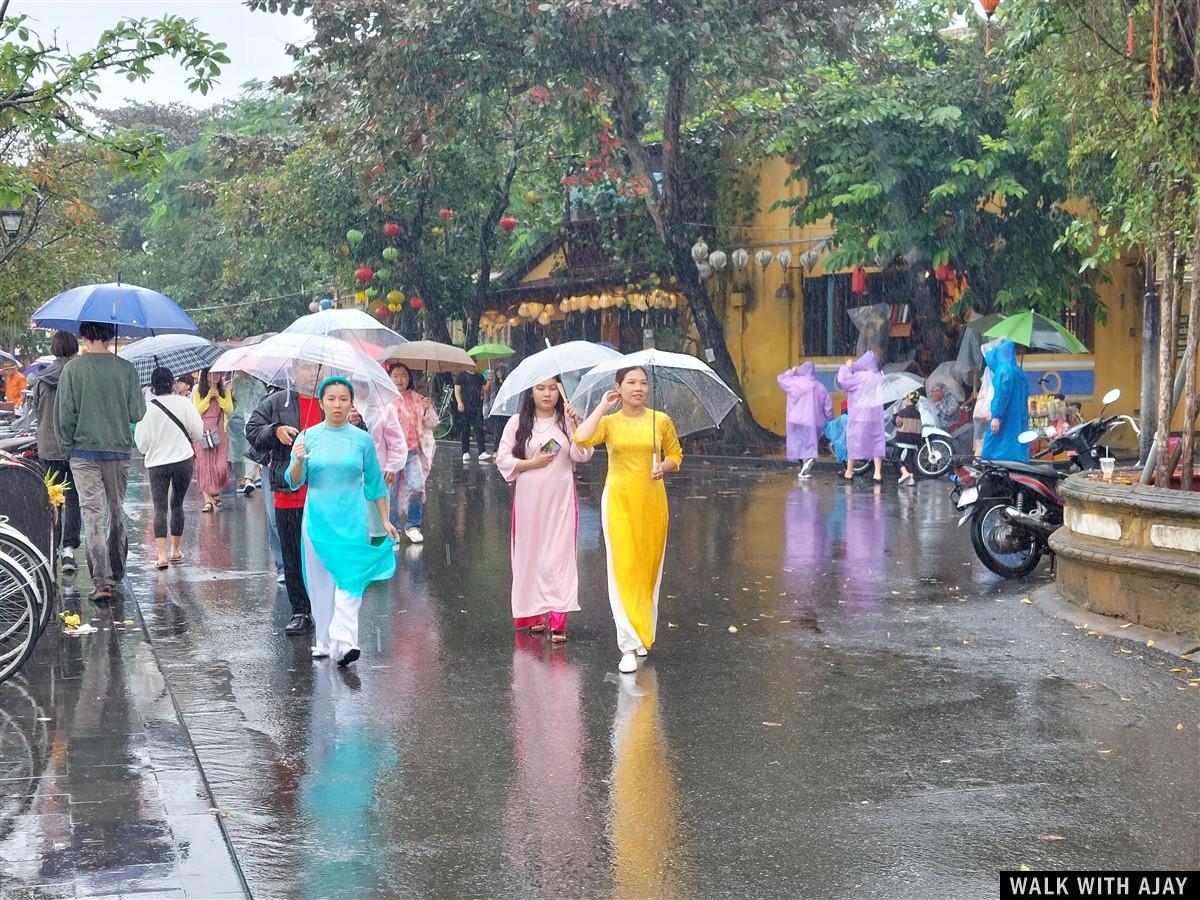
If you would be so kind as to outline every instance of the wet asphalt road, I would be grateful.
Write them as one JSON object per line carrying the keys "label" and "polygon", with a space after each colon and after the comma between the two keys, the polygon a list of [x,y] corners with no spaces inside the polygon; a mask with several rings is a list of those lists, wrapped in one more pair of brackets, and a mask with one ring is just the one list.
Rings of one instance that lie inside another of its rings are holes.
{"label": "wet asphalt road", "polygon": [[946,482],[843,486],[828,471],[800,484],[785,470],[714,467],[693,459],[670,483],[671,521],[658,644],[636,678],[621,677],[606,593],[598,505],[605,466],[602,458],[580,470],[581,613],[573,615],[566,647],[511,633],[508,592],[509,489],[491,466],[463,465],[443,446],[431,481],[424,547],[403,549],[395,579],[370,588],[362,609],[363,658],[351,673],[309,658],[307,641],[282,635],[288,609],[267,552],[261,500],[227,496],[222,512],[202,517],[190,503],[185,565],[162,575],[153,571],[144,484],[130,489],[135,528],[130,573],[155,652],[196,749],[252,891],[256,897],[515,896],[994,897],[999,869],[1197,868],[1200,856],[1200,689],[1187,687],[1196,665],[1122,640],[1095,637],[1020,601],[1049,577],[1045,567],[1023,584],[1001,584],[974,560],[965,530],[956,530]]}

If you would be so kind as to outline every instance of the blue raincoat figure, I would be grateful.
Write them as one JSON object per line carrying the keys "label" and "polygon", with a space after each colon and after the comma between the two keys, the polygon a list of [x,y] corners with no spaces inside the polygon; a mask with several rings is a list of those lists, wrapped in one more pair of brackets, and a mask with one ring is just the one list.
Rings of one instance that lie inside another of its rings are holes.
{"label": "blue raincoat figure", "polygon": [[1020,443],[1017,437],[1028,428],[1028,384],[1025,374],[1016,361],[1016,348],[1013,342],[1007,339],[985,354],[985,362],[992,375],[993,396],[991,402],[991,420],[984,434],[981,458],[988,460],[1028,461],[1029,454],[1028,446]]}
{"label": "blue raincoat figure", "polygon": [[823,434],[829,442],[838,463],[845,464],[847,456],[847,443],[846,434],[848,426],[848,415],[846,410],[847,404],[843,401],[841,414],[827,422],[823,428]]}

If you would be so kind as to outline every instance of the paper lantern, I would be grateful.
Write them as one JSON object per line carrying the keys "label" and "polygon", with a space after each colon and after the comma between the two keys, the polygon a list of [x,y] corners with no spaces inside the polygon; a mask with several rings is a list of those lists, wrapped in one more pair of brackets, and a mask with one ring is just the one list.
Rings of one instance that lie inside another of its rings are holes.
{"label": "paper lantern", "polygon": [[403,292],[394,288],[393,290],[389,291],[386,297],[389,303],[398,305],[403,303],[405,296]]}
{"label": "paper lantern", "polygon": [[386,306],[382,305],[375,309],[374,313],[377,318],[384,319],[388,316],[388,310]]}
{"label": "paper lantern", "polygon": [[514,327],[518,327],[521,323],[521,319],[515,316],[508,319],[509,326]]}
{"label": "paper lantern", "polygon": [[392,274],[389,268],[383,267],[375,271],[375,277],[381,281],[386,281]]}
{"label": "paper lantern", "polygon": [[317,301],[309,302],[308,308],[310,313],[315,313],[319,311],[319,307]]}
{"label": "paper lantern", "polygon": [[544,327],[550,323],[551,319],[551,315],[543,311],[538,317],[537,321]]}
{"label": "paper lantern", "polygon": [[749,259],[749,255],[747,251],[739,248],[732,253],[732,262],[736,268],[743,268],[747,263]]}
{"label": "paper lantern", "polygon": [[410,301],[410,305],[413,310],[418,311],[422,310],[424,305],[423,300],[419,295],[414,295]]}
{"label": "paper lantern", "polygon": [[388,309],[393,313],[398,313],[402,311],[402,304],[396,303],[388,303]]}
{"label": "paper lantern", "polygon": [[698,265],[707,261],[709,253],[708,245],[704,242],[702,238],[698,238],[696,242],[691,249],[691,254],[694,261]]}
{"label": "paper lantern", "polygon": [[351,249],[349,245],[344,244],[339,248],[339,252],[344,256],[349,256]]}
{"label": "paper lantern", "polygon": [[935,268],[935,278],[940,282],[944,282],[948,280],[952,270],[948,263],[942,263]]}
{"label": "paper lantern", "polygon": [[497,223],[502,230],[511,231],[516,227],[517,221],[513,216],[502,216]]}
{"label": "paper lantern", "polygon": [[363,232],[357,229],[351,229],[346,232],[345,237],[348,244],[352,245],[356,245],[361,242],[364,238]]}
{"label": "paper lantern", "polygon": [[365,291],[359,290],[354,295],[355,300],[360,303],[364,303],[367,301],[368,297]]}
{"label": "paper lantern", "polygon": [[599,295],[590,295],[588,298],[588,308],[594,311],[600,308]]}
{"label": "paper lantern", "polygon": [[453,217],[455,213],[452,209],[446,208],[441,208],[438,214],[440,218],[447,220]]}
{"label": "paper lantern", "polygon": [[765,271],[772,259],[772,254],[769,250],[761,249],[755,255],[755,261],[760,268]]}
{"label": "paper lantern", "polygon": [[318,303],[318,310],[327,310],[333,308],[333,300],[330,298],[322,298]]}
{"label": "paper lantern", "polygon": [[564,314],[568,313],[571,309],[570,301],[569,299],[565,299],[560,302],[559,306],[559,310]]}
{"label": "paper lantern", "polygon": [[702,262],[697,267],[699,274],[702,279],[706,279],[713,275],[713,268],[706,262]]}
{"label": "paper lantern", "polygon": [[784,249],[778,253],[777,260],[781,268],[786,275],[791,266],[792,258],[792,254],[790,250]]}
{"label": "paper lantern", "polygon": [[724,252],[717,250],[709,254],[708,259],[708,263],[714,270],[719,271],[723,269],[727,262],[727,257]]}
{"label": "paper lantern", "polygon": [[389,261],[393,261],[397,259],[399,255],[398,249],[394,247],[388,247],[383,249],[381,254],[383,259]]}
{"label": "paper lantern", "polygon": [[994,14],[999,4],[999,0],[980,0],[980,5],[985,13],[986,17],[990,19]]}
{"label": "paper lantern", "polygon": [[815,267],[819,259],[819,251],[816,246],[805,251],[800,258],[801,263],[807,271],[811,272]]}
{"label": "paper lantern", "polygon": [[394,237],[400,234],[401,228],[399,224],[392,222],[384,223],[383,230],[384,234],[389,237]]}
{"label": "paper lantern", "polygon": [[862,266],[858,266],[853,271],[851,277],[851,291],[855,294],[862,294],[866,292],[867,288],[867,274],[865,270]]}
{"label": "paper lantern", "polygon": [[368,299],[372,299],[377,296],[379,292],[377,288],[373,287],[368,287],[364,292],[368,298]]}
{"label": "paper lantern", "polygon": [[354,275],[355,279],[361,282],[366,282],[371,280],[374,276],[374,272],[370,267],[364,266],[355,270]]}

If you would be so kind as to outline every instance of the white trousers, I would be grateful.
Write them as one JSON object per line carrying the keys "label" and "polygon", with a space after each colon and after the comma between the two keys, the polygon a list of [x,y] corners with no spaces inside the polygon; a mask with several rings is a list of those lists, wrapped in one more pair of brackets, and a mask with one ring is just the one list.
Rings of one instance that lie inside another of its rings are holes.
{"label": "white trousers", "polygon": [[358,648],[358,620],[362,598],[354,596],[344,589],[337,587],[331,575],[322,563],[308,537],[303,535],[303,554],[305,585],[310,598],[314,628],[314,650],[339,661],[350,649]]}

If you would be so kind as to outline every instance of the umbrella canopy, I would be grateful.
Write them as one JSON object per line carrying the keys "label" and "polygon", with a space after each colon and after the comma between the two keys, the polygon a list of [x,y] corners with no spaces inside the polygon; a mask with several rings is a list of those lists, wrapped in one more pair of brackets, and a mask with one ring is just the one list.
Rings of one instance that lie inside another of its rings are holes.
{"label": "umbrella canopy", "polygon": [[1088,354],[1086,346],[1060,324],[1031,310],[1006,317],[984,332],[985,337],[998,338],[1006,338],[1027,348],[1069,354]]}
{"label": "umbrella canopy", "polygon": [[380,358],[388,362],[402,363],[409,368],[430,373],[469,371],[475,371],[477,367],[475,360],[460,348],[447,344],[430,340],[406,342],[386,348]]}
{"label": "umbrella canopy", "polygon": [[119,351],[117,355],[133,363],[141,384],[149,385],[153,370],[159,366],[166,367],[175,376],[206,369],[223,353],[221,347],[196,335],[168,334],[144,338],[134,342]]}
{"label": "umbrella canopy", "polygon": [[163,294],[146,288],[118,282],[80,286],[60,293],[43,304],[31,317],[33,324],[43,328],[52,328],[79,334],[79,324],[86,321],[110,324],[116,327],[119,336],[134,337],[165,333],[196,333],[200,330],[185,311]]}
{"label": "umbrella canopy", "polygon": [[55,357],[51,355],[46,355],[38,358],[23,370],[23,374],[28,377],[36,374],[40,372],[44,369],[53,364]]}
{"label": "umbrella canopy", "polygon": [[349,343],[376,359],[380,359],[383,349],[398,344],[404,343],[408,340],[361,310],[353,308],[338,308],[324,310],[300,317],[290,324],[283,333],[307,334],[338,338]]}
{"label": "umbrella canopy", "polygon": [[1004,314],[995,313],[979,316],[978,315],[968,321],[966,326],[984,335],[989,330],[1005,318]]}
{"label": "umbrella canopy", "polygon": [[483,361],[506,358],[515,354],[515,350],[508,346],[500,343],[483,343],[475,346],[466,351],[469,355],[477,360]]}
{"label": "umbrella canopy", "polygon": [[936,387],[941,387],[946,393],[951,394],[960,402],[965,401],[967,393],[965,387],[956,375],[957,364],[953,361],[949,361],[939,364],[925,381],[926,392],[931,392]]}
{"label": "umbrella canopy", "polygon": [[14,356],[4,351],[0,351],[0,366],[12,365],[19,367],[21,362]]}
{"label": "umbrella canopy", "polygon": [[865,407],[885,406],[902,398],[915,391],[920,391],[924,386],[924,382],[919,378],[907,373],[889,373],[883,375],[873,384],[864,389],[857,399],[857,403]]}
{"label": "umbrella canopy", "polygon": [[526,358],[508,374],[494,400],[491,410],[493,416],[510,416],[518,413],[522,394],[533,386],[554,378],[561,379],[568,396],[577,388],[582,374],[598,365],[622,357],[618,351],[586,341],[573,341],[549,347]]}
{"label": "umbrella canopy", "polygon": [[377,361],[342,339],[324,336],[284,332],[254,345],[227,350],[212,364],[211,369],[218,372],[243,372],[276,387],[293,390],[305,396],[314,396],[321,381],[332,376],[343,376],[354,385],[355,404],[365,416],[398,398],[399,394],[388,375]]}
{"label": "umbrella canopy", "polygon": [[600,364],[585,374],[571,397],[571,405],[582,414],[591,411],[613,387],[616,372],[620,369],[635,366],[643,367],[647,373],[651,388],[651,408],[668,414],[674,422],[677,434],[681,436],[717,426],[740,400],[705,362],[691,356],[651,349],[619,357]]}

